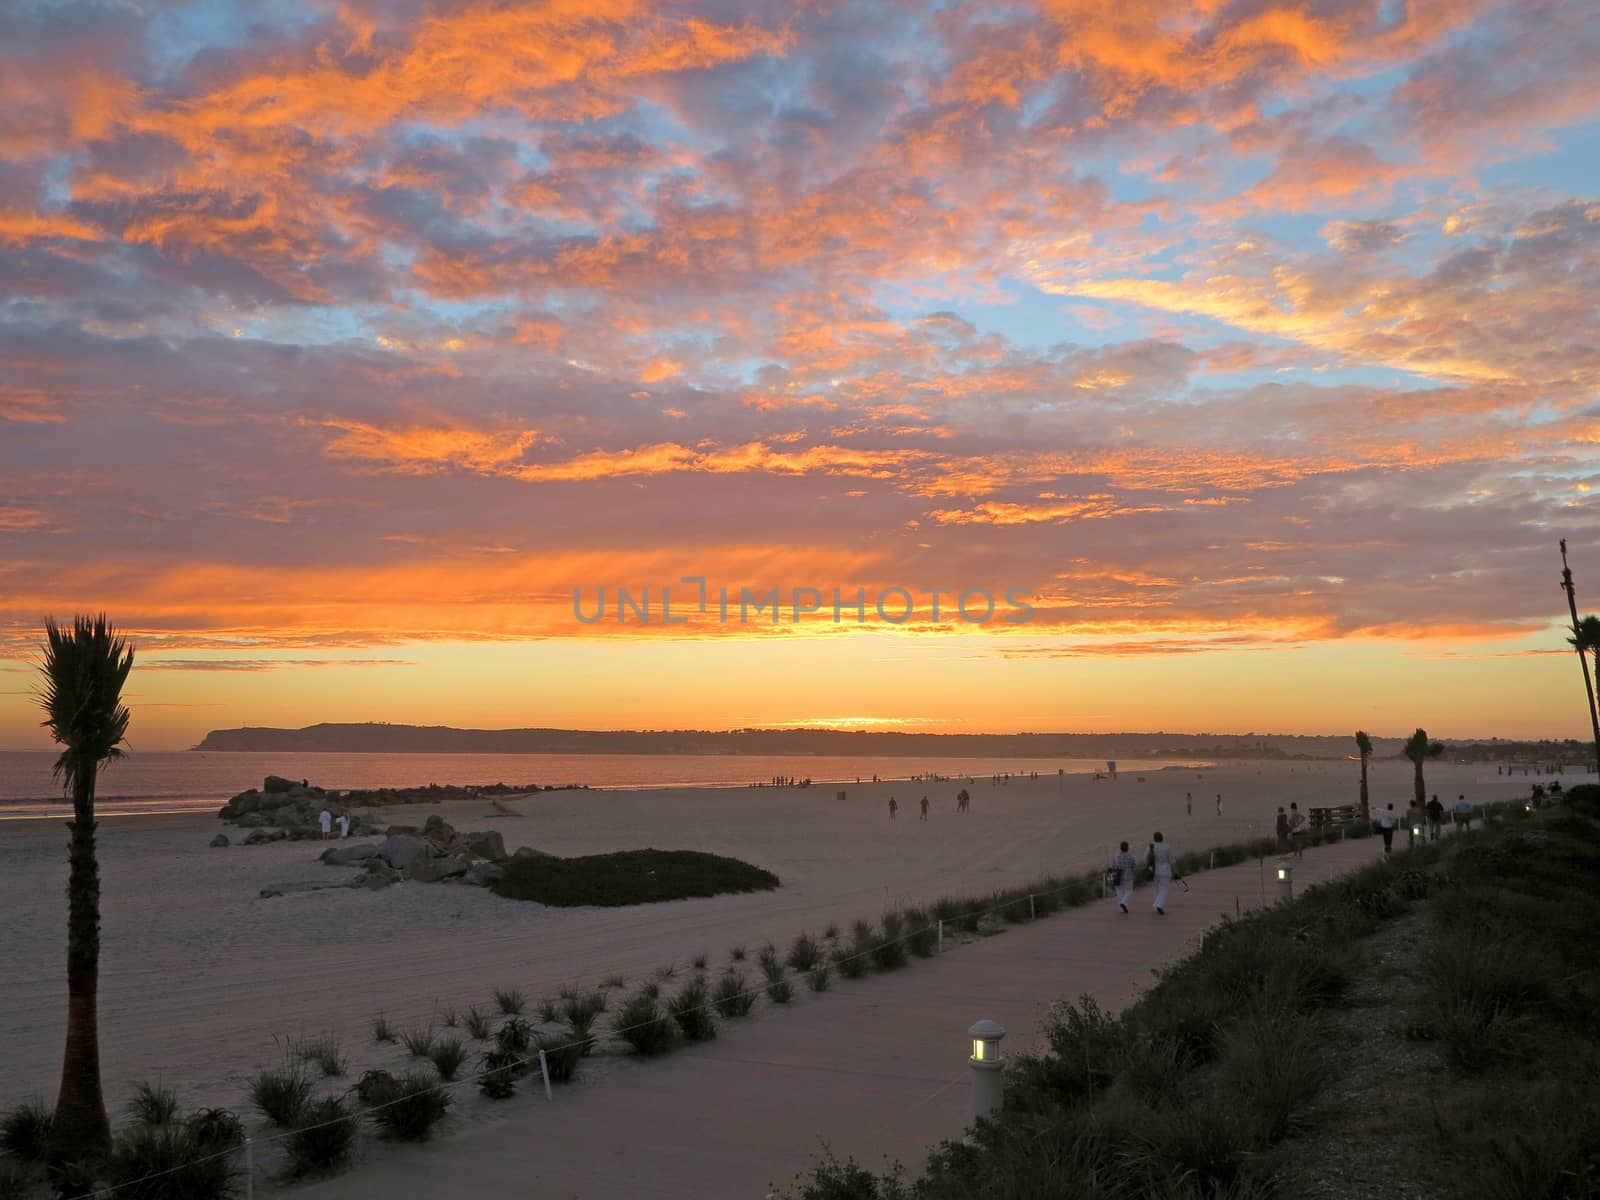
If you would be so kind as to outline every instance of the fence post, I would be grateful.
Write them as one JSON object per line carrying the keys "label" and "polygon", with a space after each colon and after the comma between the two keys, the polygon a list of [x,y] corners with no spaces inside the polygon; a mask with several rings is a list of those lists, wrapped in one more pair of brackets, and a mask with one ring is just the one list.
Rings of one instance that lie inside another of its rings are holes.
{"label": "fence post", "polygon": [[546,1052],[542,1047],[539,1051],[539,1061],[547,1102],[553,1099]]}

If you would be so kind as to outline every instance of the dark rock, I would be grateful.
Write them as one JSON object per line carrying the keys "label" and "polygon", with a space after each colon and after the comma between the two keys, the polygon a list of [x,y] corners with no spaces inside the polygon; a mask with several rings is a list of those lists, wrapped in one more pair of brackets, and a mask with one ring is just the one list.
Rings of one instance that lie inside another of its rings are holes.
{"label": "dark rock", "polygon": [[273,829],[259,828],[252,831],[246,838],[244,844],[249,845],[256,845],[284,840],[287,836],[286,831],[279,829]]}
{"label": "dark rock", "polygon": [[230,846],[230,841],[227,835],[219,833],[210,841],[210,846],[216,848],[224,848]]}
{"label": "dark rock", "polygon": [[466,849],[476,856],[498,862],[508,858],[502,835],[497,831],[464,833],[460,839]]}
{"label": "dark rock", "polygon": [[421,832],[416,826],[410,825],[390,825],[385,831],[388,836],[416,836]]}
{"label": "dark rock", "polygon": [[371,844],[345,846],[341,845],[328,848],[320,855],[320,860],[326,864],[343,866],[359,864],[378,857],[380,853],[379,847]]}
{"label": "dark rock", "polygon": [[379,890],[398,882],[402,879],[401,873],[390,868],[383,864],[382,860],[374,858],[368,861],[364,872],[358,877],[353,885],[370,890]]}
{"label": "dark rock", "polygon": [[239,818],[236,823],[242,828],[260,828],[271,824],[270,818],[261,812],[250,812]]}
{"label": "dark rock", "polygon": [[295,782],[278,776],[268,775],[264,781],[262,791],[266,793],[285,793],[297,786]]}
{"label": "dark rock", "polygon": [[542,858],[553,857],[545,852],[539,851],[530,847],[524,846],[518,848],[512,856],[515,859]]}
{"label": "dark rock", "polygon": [[465,874],[473,864],[464,856],[452,855],[434,859],[425,859],[420,857],[413,859],[405,871],[406,877],[414,881],[427,883],[438,882]]}
{"label": "dark rock", "polygon": [[504,877],[504,867],[494,862],[480,862],[471,867],[462,878],[464,882],[477,886],[484,887]]}
{"label": "dark rock", "polygon": [[414,837],[390,836],[378,848],[378,855],[390,866],[398,870],[405,870],[417,861],[426,861],[432,857],[431,848],[423,841]]}

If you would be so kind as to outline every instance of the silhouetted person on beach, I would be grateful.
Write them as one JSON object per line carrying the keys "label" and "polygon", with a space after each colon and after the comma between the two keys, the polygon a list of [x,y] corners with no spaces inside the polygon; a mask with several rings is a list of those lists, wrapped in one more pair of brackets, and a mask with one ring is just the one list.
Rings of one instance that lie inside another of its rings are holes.
{"label": "silhouetted person on beach", "polygon": [[1394,810],[1393,804],[1389,803],[1384,811],[1379,813],[1378,821],[1386,855],[1391,853],[1394,833],[1399,817]]}
{"label": "silhouetted person on beach", "polygon": [[1281,852],[1287,848],[1289,828],[1287,815],[1283,806],[1278,806],[1275,821],[1275,833],[1278,851]]}
{"label": "silhouetted person on beach", "polygon": [[1440,836],[1444,809],[1436,793],[1431,798],[1426,806],[1426,810],[1429,841],[1438,841]]}
{"label": "silhouetted person on beach", "polygon": [[1192,816],[1192,805],[1193,807],[1192,793],[1186,793],[1186,816]]}
{"label": "silhouetted person on beach", "polygon": [[1465,831],[1470,831],[1473,812],[1471,804],[1465,800],[1464,795],[1458,795],[1458,799],[1454,806],[1454,815],[1456,823]]}
{"label": "silhouetted person on beach", "polygon": [[1216,797],[1216,814],[1219,818],[1222,814],[1222,797],[1220,793]]}
{"label": "silhouetted person on beach", "polygon": [[1288,818],[1288,831],[1290,843],[1295,857],[1303,856],[1303,850],[1305,827],[1305,817],[1298,809],[1297,803],[1291,802]]}
{"label": "silhouetted person on beach", "polygon": [[1115,890],[1116,901],[1124,914],[1129,912],[1128,903],[1133,891],[1137,866],[1137,861],[1130,851],[1128,842],[1124,841],[1120,843],[1120,853],[1114,857],[1110,865],[1110,872]]}
{"label": "silhouetted person on beach", "polygon": [[957,793],[957,802],[956,811],[959,813],[965,813],[969,811],[970,803],[970,795],[967,789],[963,788]]}
{"label": "silhouetted person on beach", "polygon": [[1158,831],[1154,835],[1154,839],[1148,851],[1148,863],[1154,879],[1155,889],[1152,908],[1159,915],[1165,915],[1165,904],[1170,887],[1175,875],[1175,860],[1170,845],[1164,842],[1162,834]]}
{"label": "silhouetted person on beach", "polygon": [[929,800],[925,794],[920,801],[920,820],[926,821],[929,809]]}
{"label": "silhouetted person on beach", "polygon": [[891,820],[895,820],[898,809],[898,805],[894,797],[890,796],[888,803],[888,809]]}

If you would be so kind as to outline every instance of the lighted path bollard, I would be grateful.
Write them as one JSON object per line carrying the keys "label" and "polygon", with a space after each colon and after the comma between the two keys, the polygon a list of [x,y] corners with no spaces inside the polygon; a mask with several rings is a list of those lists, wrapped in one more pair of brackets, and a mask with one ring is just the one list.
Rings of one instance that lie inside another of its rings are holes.
{"label": "lighted path bollard", "polygon": [[1280,901],[1291,901],[1293,897],[1293,865],[1290,859],[1281,859],[1277,867],[1277,876]]}
{"label": "lighted path bollard", "polygon": [[1003,1094],[1003,1058],[999,1043],[1006,1035],[1006,1029],[995,1021],[981,1020],[969,1028],[972,1051],[969,1063],[973,1071],[971,1097],[971,1118],[975,1121],[996,1111],[1001,1107]]}

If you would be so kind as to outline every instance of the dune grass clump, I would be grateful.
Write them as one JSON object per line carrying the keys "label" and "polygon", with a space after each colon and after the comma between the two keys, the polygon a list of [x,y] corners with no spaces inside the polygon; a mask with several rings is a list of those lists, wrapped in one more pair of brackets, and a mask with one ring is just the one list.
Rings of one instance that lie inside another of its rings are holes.
{"label": "dune grass clump", "polygon": [[774,874],[738,860],[698,851],[665,851],[649,849],[571,858],[546,857],[515,859],[505,865],[505,874],[490,887],[498,896],[556,906],[624,906],[776,889],[780,882]]}
{"label": "dune grass clump", "polygon": [[693,957],[692,962],[692,969],[696,971],[705,971],[707,968],[708,956],[704,954],[700,954]]}
{"label": "dune grass clump", "polygon": [[44,1162],[50,1135],[53,1113],[37,1098],[16,1105],[0,1117],[0,1151],[26,1164]]}
{"label": "dune grass clump", "polygon": [[447,1006],[439,1010],[440,1023],[447,1028],[457,1028],[460,1023],[460,1017],[457,1008],[453,1006]]}
{"label": "dune grass clump", "polygon": [[807,933],[801,933],[795,940],[790,949],[787,956],[788,965],[798,972],[807,972],[815,966],[821,957],[821,950],[817,943]]}
{"label": "dune grass clump", "polygon": [[243,1123],[237,1114],[227,1108],[210,1108],[195,1111],[184,1119],[184,1124],[191,1136],[197,1144],[220,1149],[241,1145],[245,1136]]}
{"label": "dune grass clump", "polygon": [[537,1009],[542,1023],[548,1024],[556,1022],[560,1017],[560,1008],[557,1000],[547,997],[542,997],[537,1004]]}
{"label": "dune grass clump", "polygon": [[826,927],[823,934],[823,939],[832,942],[837,940],[839,936],[839,929],[836,923],[830,922]]}
{"label": "dune grass clump", "polygon": [[623,989],[626,985],[626,977],[620,973],[614,973],[601,981],[600,988],[607,990]]}
{"label": "dune grass clump", "polygon": [[462,1038],[440,1038],[432,1046],[427,1057],[432,1061],[442,1080],[452,1081],[467,1057],[468,1052]]}
{"label": "dune grass clump", "polygon": [[533,1029],[527,1021],[519,1017],[512,1017],[505,1021],[497,1031],[495,1037],[496,1049],[501,1052],[516,1055],[526,1055],[533,1043]]}
{"label": "dune grass clump", "polygon": [[709,1040],[715,1037],[717,1031],[707,987],[703,980],[696,979],[684,987],[667,1005],[668,1011],[686,1040],[693,1042]]}
{"label": "dune grass clump", "polygon": [[536,1051],[544,1054],[545,1067],[552,1082],[559,1083],[568,1082],[574,1078],[580,1061],[587,1051],[583,1040],[570,1031],[543,1033],[537,1038]]}
{"label": "dune grass clump", "polygon": [[431,1027],[402,1035],[401,1041],[410,1055],[417,1058],[427,1058],[431,1054],[436,1038],[434,1030]]}
{"label": "dune grass clump", "polygon": [[393,1089],[397,1082],[395,1076],[386,1070],[374,1069],[365,1071],[353,1090],[362,1102],[369,1105],[374,1104],[378,1096]]}
{"label": "dune grass clump", "polygon": [[655,996],[641,990],[617,1011],[613,1021],[613,1032],[631,1046],[636,1053],[647,1056],[665,1052],[672,1045],[674,1024],[672,1018],[663,1010]]}
{"label": "dune grass clump", "polygon": [[526,998],[520,990],[514,988],[510,989],[495,989],[494,994],[494,1000],[501,1014],[507,1016],[518,1016],[526,1009]]}
{"label": "dune grass clump", "polygon": [[906,910],[905,916],[906,926],[905,944],[910,953],[918,957],[929,957],[934,954],[937,944],[937,931],[927,912],[919,908]]}
{"label": "dune grass clump", "polygon": [[297,1065],[265,1070],[258,1073],[252,1085],[251,1098],[257,1109],[269,1120],[279,1126],[292,1129],[311,1100],[312,1082],[301,1066]]}
{"label": "dune grass clump", "polygon": [[134,1124],[150,1127],[164,1126],[173,1123],[178,1113],[178,1102],[175,1092],[143,1081],[136,1089],[127,1106],[129,1117]]}
{"label": "dune grass clump", "polygon": [[830,966],[825,960],[814,965],[806,976],[808,985],[811,991],[818,993],[826,991],[830,982]]}
{"label": "dune grass clump", "polygon": [[560,1008],[560,1016],[571,1029],[580,1046],[579,1054],[586,1055],[592,1052],[596,1039],[591,1031],[596,1018],[606,1010],[607,1004],[604,994],[598,991],[584,993],[570,992],[563,995]]}
{"label": "dune grass clump", "polygon": [[640,985],[639,994],[643,995],[651,999],[658,999],[660,995],[660,982],[651,978]]}
{"label": "dune grass clump", "polygon": [[742,945],[736,945],[730,949],[730,961],[735,962],[741,962],[746,960],[746,948]]}
{"label": "dune grass clump", "polygon": [[344,1097],[328,1097],[317,1101],[306,1108],[298,1125],[285,1141],[289,1177],[298,1179],[308,1175],[331,1171],[348,1163],[359,1132],[360,1114],[348,1108]]}
{"label": "dune grass clump", "polygon": [[678,970],[676,962],[671,962],[657,969],[655,973],[655,978],[659,981],[665,982],[676,977]]}
{"label": "dune grass clump", "polygon": [[491,1016],[474,1006],[469,1008],[465,1016],[465,1027],[469,1036],[475,1040],[484,1041],[489,1040],[493,1034]]}
{"label": "dune grass clump", "polygon": [[402,1141],[426,1141],[433,1127],[447,1114],[452,1099],[449,1092],[421,1072],[411,1072],[375,1089],[372,1101],[372,1118],[390,1139]]}
{"label": "dune grass clump", "polygon": [[718,1014],[726,1018],[747,1016],[754,1004],[755,997],[748,987],[743,974],[731,968],[721,976],[712,994],[712,1002]]}
{"label": "dune grass clump", "polygon": [[871,937],[869,953],[872,963],[879,971],[887,971],[897,969],[906,965],[908,961],[905,942],[901,938],[901,925],[897,916],[892,925],[886,917],[884,929]]}
{"label": "dune grass clump", "polygon": [[793,988],[791,983],[787,978],[781,977],[768,980],[765,990],[769,1000],[776,1004],[785,1005],[793,999]]}
{"label": "dune grass clump", "polygon": [[158,1124],[135,1123],[116,1137],[105,1165],[101,1182],[120,1196],[145,1197],[173,1197],[185,1200],[222,1200],[233,1195],[237,1175],[236,1156],[230,1149],[202,1145],[184,1124],[171,1121]]}
{"label": "dune grass clump", "polygon": [[851,942],[839,945],[834,951],[834,962],[841,976],[850,979],[858,979],[864,977],[869,968],[873,939],[871,927],[862,922],[856,922]]}
{"label": "dune grass clump", "polygon": [[508,1099],[515,1093],[517,1081],[524,1068],[523,1060],[519,1056],[494,1049],[480,1056],[480,1092],[486,1097],[492,1099]]}
{"label": "dune grass clump", "polygon": [[319,1038],[303,1041],[295,1047],[295,1056],[302,1062],[315,1064],[325,1078],[340,1078],[346,1073],[347,1064],[339,1039],[330,1033]]}
{"label": "dune grass clump", "polygon": [[381,1011],[370,1018],[370,1026],[373,1042],[381,1044],[396,1043],[399,1034]]}

